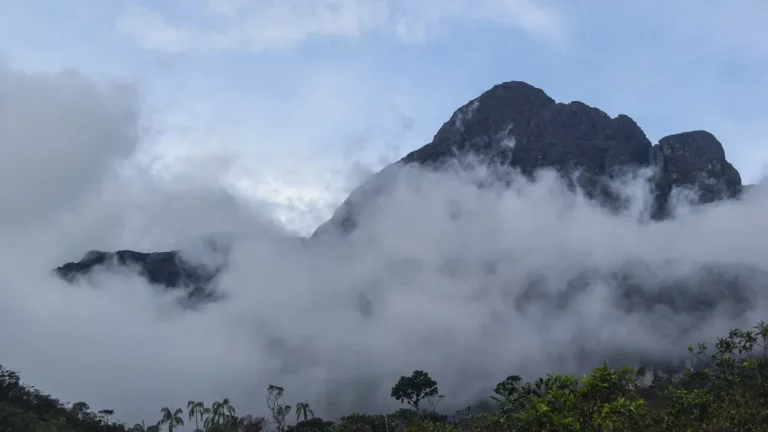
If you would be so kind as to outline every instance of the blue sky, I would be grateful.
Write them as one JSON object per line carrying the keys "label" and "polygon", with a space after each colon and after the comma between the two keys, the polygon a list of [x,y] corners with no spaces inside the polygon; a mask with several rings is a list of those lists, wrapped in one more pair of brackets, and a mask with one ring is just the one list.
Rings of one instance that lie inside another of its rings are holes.
{"label": "blue sky", "polygon": [[0,57],[15,69],[56,71],[68,67],[100,79],[122,79],[138,83],[144,96],[145,150],[173,167],[214,161],[242,191],[286,204],[285,218],[311,208],[313,217],[290,221],[302,231],[324,218],[360,176],[426,143],[456,108],[498,82],[521,79],[541,88],[559,101],[580,100],[615,115],[623,112],[634,118],[654,142],[666,134],[695,129],[709,129],[723,142],[728,156],[748,183],[759,180],[768,161],[768,37],[768,3],[764,0],[649,0],[641,2],[598,0],[171,0],[140,1],[112,0],[0,0]]}

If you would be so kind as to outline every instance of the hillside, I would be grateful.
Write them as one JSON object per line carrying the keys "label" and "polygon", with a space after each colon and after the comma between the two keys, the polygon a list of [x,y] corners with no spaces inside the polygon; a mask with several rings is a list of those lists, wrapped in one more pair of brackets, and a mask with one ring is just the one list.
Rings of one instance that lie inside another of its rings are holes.
{"label": "hillside", "polygon": [[388,174],[393,166],[414,164],[437,169],[460,158],[472,155],[484,162],[515,168],[529,177],[546,168],[555,169],[572,186],[578,186],[588,196],[606,206],[615,208],[621,206],[609,183],[610,179],[640,168],[656,168],[656,174],[650,180],[655,191],[652,207],[652,218],[661,219],[669,216],[668,200],[674,188],[693,187],[698,189],[700,203],[710,203],[718,200],[739,197],[742,187],[740,174],[727,160],[722,144],[711,134],[705,131],[691,131],[663,137],[656,145],[650,142],[641,128],[628,116],[622,114],[612,118],[602,111],[581,102],[557,103],[542,90],[523,82],[513,81],[497,85],[458,109],[438,131],[431,142],[405,156],[399,161],[372,177],[353,192],[328,222],[319,227],[313,235],[318,236],[329,232],[347,234],[359,223],[360,216],[387,187]]}
{"label": "hillside", "polygon": [[529,382],[517,375],[510,375],[487,392],[489,397],[484,410],[468,407],[449,415],[438,409],[443,396],[438,383],[426,371],[416,370],[395,380],[390,396],[406,407],[387,414],[350,413],[332,422],[315,416],[311,403],[305,400],[294,405],[288,402],[283,387],[270,384],[265,393],[269,418],[243,415],[227,397],[208,405],[202,401],[189,400],[186,408],[160,408],[157,422],[140,422],[130,428],[110,420],[115,413],[110,409],[93,413],[86,402],[66,404],[38,390],[22,384],[16,372],[0,367],[0,430],[8,432],[154,432],[178,430],[188,424],[200,432],[259,432],[270,430],[281,432],[504,432],[543,431],[575,432],[588,431],[768,431],[766,404],[768,393],[765,382],[768,365],[765,349],[768,339],[768,324],[760,322],[751,329],[734,329],[709,351],[703,344],[689,349],[699,365],[682,373],[635,370],[625,367],[615,369],[604,363],[581,377],[556,372]]}
{"label": "hillside", "polygon": [[[542,90],[523,82],[513,81],[497,85],[457,109],[438,131],[431,142],[409,154],[370,178],[354,190],[328,221],[317,228],[311,239],[350,234],[365,218],[364,213],[390,185],[397,167],[410,164],[434,170],[471,156],[485,163],[514,168],[529,177],[546,168],[557,170],[572,189],[577,187],[592,199],[608,208],[620,210],[623,204],[611,184],[611,180],[637,168],[653,168],[655,173],[648,179],[654,191],[650,217],[656,220],[670,217],[669,199],[675,188],[696,188],[701,204],[738,197],[742,191],[741,178],[738,171],[728,162],[722,144],[707,131],[693,131],[663,137],[657,144],[652,144],[643,131],[629,116],[621,115],[612,118],[599,109],[580,102],[557,103]],[[66,263],[55,270],[58,275],[71,282],[98,268],[113,265],[132,267],[151,283],[173,289],[182,288],[195,302],[216,299],[209,286],[219,272],[219,268],[210,269],[182,259],[180,251],[146,253],[130,251],[109,252],[93,251],[77,262]]]}

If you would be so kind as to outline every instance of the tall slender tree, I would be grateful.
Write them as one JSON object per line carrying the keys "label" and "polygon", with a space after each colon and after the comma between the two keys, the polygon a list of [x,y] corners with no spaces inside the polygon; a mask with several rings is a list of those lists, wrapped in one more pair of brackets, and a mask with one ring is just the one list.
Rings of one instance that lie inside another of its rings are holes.
{"label": "tall slender tree", "polygon": [[291,410],[292,406],[280,403],[280,399],[283,395],[284,389],[281,387],[269,384],[267,392],[267,405],[272,415],[272,419],[278,432],[284,432],[285,430],[286,419]]}
{"label": "tall slender tree", "polygon": [[303,413],[303,421],[307,421],[309,417],[314,418],[315,416],[313,411],[307,402],[300,402],[295,405],[296,421],[298,422]]}
{"label": "tall slender tree", "polygon": [[172,411],[169,407],[164,407],[161,409],[162,419],[158,423],[159,427],[160,426],[168,425],[168,432],[172,432],[176,426],[184,426],[184,422],[181,416],[183,415],[183,411],[180,407]]}
{"label": "tall slender tree", "polygon": [[200,401],[189,401],[187,405],[188,413],[188,417],[191,421],[194,417],[195,423],[195,432],[202,432],[199,426],[199,422],[204,420],[203,419],[206,414],[210,414],[210,409],[204,406],[204,402]]}
{"label": "tall slender tree", "polygon": [[130,430],[129,428],[129,432],[147,432],[147,428],[145,426],[144,421],[140,422],[142,423],[138,423],[134,425]]}
{"label": "tall slender tree", "polygon": [[138,423],[134,425],[130,430],[129,428],[129,432],[160,432],[160,428],[158,425],[154,425],[146,426],[144,421],[143,420],[140,424]]}
{"label": "tall slender tree", "polygon": [[235,409],[228,398],[223,398],[223,400],[214,402],[211,408],[211,415],[213,419],[214,424],[221,424],[225,422],[229,419],[235,416]]}

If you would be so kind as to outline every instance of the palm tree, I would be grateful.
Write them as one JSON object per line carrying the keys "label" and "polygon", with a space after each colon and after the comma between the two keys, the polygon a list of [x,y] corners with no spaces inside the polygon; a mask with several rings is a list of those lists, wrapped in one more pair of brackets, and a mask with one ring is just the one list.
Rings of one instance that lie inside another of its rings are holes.
{"label": "palm tree", "polygon": [[158,426],[168,425],[168,432],[173,432],[175,426],[183,426],[184,422],[180,415],[183,415],[183,410],[180,408],[176,409],[173,411],[166,407],[161,408],[162,418],[158,423]]}
{"label": "palm tree", "polygon": [[307,402],[298,402],[295,407],[296,417],[297,423],[303,413],[303,420],[306,421],[308,420],[308,414],[313,418],[315,417],[314,413]]}
{"label": "palm tree", "polygon": [[129,432],[147,432],[147,429],[144,424],[144,421],[141,422],[143,423],[138,424],[140,423],[135,424],[130,430],[129,428]]}
{"label": "palm tree", "polygon": [[218,424],[215,419],[210,408],[206,408],[204,413],[203,426],[204,430],[206,431],[214,426]]}
{"label": "palm tree", "polygon": [[141,424],[138,423],[134,425],[130,430],[129,428],[129,432],[160,432],[160,430],[159,426],[155,425],[151,425],[147,427],[146,428],[145,424],[143,420]]}
{"label": "palm tree", "polygon": [[213,424],[222,424],[228,419],[235,416],[235,409],[228,398],[224,398],[222,401],[218,401],[213,403],[211,410],[213,420]]}
{"label": "palm tree", "polygon": [[196,427],[195,432],[202,431],[199,427],[199,420],[202,420],[205,415],[210,413],[210,409],[205,407],[203,402],[189,401],[187,405],[188,413],[189,420],[195,419],[195,425]]}

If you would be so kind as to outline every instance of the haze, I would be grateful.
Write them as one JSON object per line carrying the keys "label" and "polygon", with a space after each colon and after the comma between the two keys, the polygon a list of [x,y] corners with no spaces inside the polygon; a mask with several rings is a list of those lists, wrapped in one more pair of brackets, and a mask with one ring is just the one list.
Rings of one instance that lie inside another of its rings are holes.
{"label": "haze", "polygon": [[[155,422],[162,406],[184,407],[187,401],[231,398],[239,413],[264,414],[267,384],[285,386],[287,402],[309,401],[318,415],[328,419],[354,411],[380,412],[396,407],[388,392],[398,377],[423,368],[438,380],[447,411],[467,406],[511,373],[532,377],[552,371],[580,371],[609,356],[629,361],[685,355],[685,345],[764,318],[768,292],[751,291],[751,304],[736,315],[727,309],[681,315],[661,306],[630,314],[615,305],[611,278],[595,278],[586,291],[563,306],[542,300],[520,308],[516,302],[532,275],[543,275],[542,288],[556,294],[581,267],[609,271],[624,263],[674,260],[675,265],[634,269],[633,276],[648,281],[693,278],[699,262],[746,264],[768,272],[768,190],[760,184],[740,200],[691,209],[681,193],[674,221],[647,223],[642,171],[620,186],[634,205],[620,216],[612,215],[565,191],[551,172],[532,184],[518,178],[513,187],[475,188],[472,180],[488,174],[484,166],[433,173],[413,168],[396,169],[394,186],[352,237],[307,245],[296,238],[318,226],[364,177],[426,142],[453,110],[499,81],[524,78],[562,101],[573,99],[634,117],[655,142],[661,135],[692,129],[713,131],[747,183],[759,183],[766,158],[766,78],[753,73],[768,66],[768,52],[754,41],[768,40],[758,18],[768,13],[764,3],[743,1],[724,11],[707,2],[673,2],[663,19],[643,7],[613,7],[606,2],[590,2],[587,9],[604,11],[603,19],[553,0],[544,9],[523,1],[507,16],[487,4],[468,17],[461,0],[434,16],[435,3],[371,2],[388,7],[388,20],[381,21],[360,2],[338,2],[358,26],[330,18],[323,26],[308,26],[314,9],[298,17],[278,14],[296,33],[233,32],[222,47],[204,19],[191,34],[164,33],[137,23],[147,5],[122,3],[94,8],[77,0],[70,11],[56,11],[52,1],[0,2],[0,91],[0,328],[1,364],[20,371],[25,381],[63,400],[88,402],[94,409],[114,408],[117,420]],[[93,249],[157,251],[189,246],[213,232],[234,238],[230,264],[218,287],[231,298],[193,312],[177,308],[174,299],[129,274],[99,274],[97,286],[71,286],[51,277],[50,270]],[[617,31],[606,23],[632,18],[667,37],[634,44],[626,60],[613,45],[597,49],[596,41]],[[182,25],[187,13],[213,10],[247,27],[224,9],[169,9]],[[208,7],[244,4],[255,17],[267,2],[207,2]],[[484,26],[494,27],[461,46],[454,35]],[[367,47],[381,48],[381,57],[369,66],[357,55]],[[81,13],[82,34],[63,25],[68,15]],[[688,43],[702,34],[719,37],[694,48]],[[687,16],[676,28],[666,21]],[[495,50],[478,48],[491,39]],[[401,67],[374,68],[386,61]],[[455,66],[457,52],[467,66]]]}

